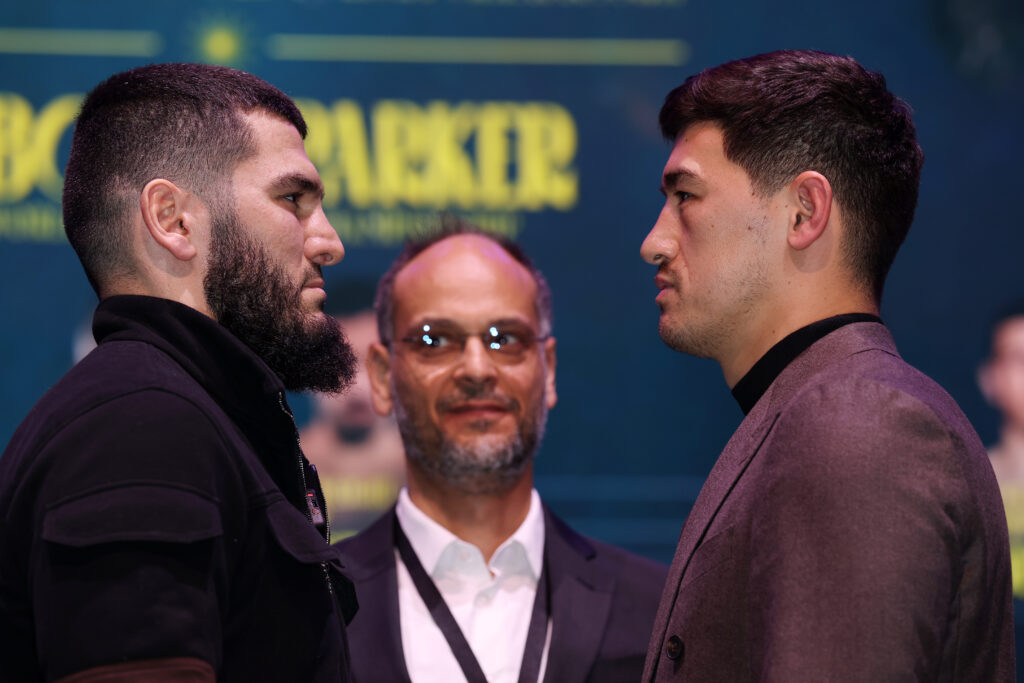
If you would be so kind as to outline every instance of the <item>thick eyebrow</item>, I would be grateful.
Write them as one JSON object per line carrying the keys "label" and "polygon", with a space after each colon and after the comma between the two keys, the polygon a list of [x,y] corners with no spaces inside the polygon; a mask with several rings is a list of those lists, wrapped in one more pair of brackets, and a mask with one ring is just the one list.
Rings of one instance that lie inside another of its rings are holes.
{"label": "thick eyebrow", "polygon": [[324,197],[324,191],[322,183],[318,179],[314,179],[298,173],[293,173],[280,176],[274,179],[270,184],[270,192],[275,193],[286,192],[292,190],[298,190],[315,195],[322,201]]}
{"label": "thick eyebrow", "polygon": [[702,177],[691,171],[682,169],[676,171],[668,172],[663,175],[662,184],[659,190],[662,194],[667,196],[669,188],[675,188],[680,181],[686,180],[698,183],[703,183]]}

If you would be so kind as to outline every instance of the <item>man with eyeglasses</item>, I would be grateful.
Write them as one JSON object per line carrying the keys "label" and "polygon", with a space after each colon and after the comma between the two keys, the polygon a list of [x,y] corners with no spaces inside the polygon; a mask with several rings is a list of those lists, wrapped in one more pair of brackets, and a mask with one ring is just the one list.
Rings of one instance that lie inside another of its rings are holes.
{"label": "man with eyeglasses", "polygon": [[555,342],[551,328],[551,294],[543,277],[517,245],[448,217],[434,236],[408,244],[380,281],[376,301],[380,341],[370,347],[367,361],[375,409],[383,415],[395,411],[405,447],[408,483],[394,508],[361,534],[340,544],[361,602],[378,606],[362,613],[349,629],[354,675],[357,682],[508,682],[635,681],[641,673],[647,641],[665,575],[663,566],[577,534],[544,507],[533,487],[532,465],[549,409],[555,405]]}

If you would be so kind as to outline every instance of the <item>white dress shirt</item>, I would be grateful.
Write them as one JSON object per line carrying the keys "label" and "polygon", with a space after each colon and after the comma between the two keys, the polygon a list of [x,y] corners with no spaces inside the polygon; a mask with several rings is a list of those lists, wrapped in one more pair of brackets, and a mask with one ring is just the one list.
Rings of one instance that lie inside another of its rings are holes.
{"label": "white dress shirt", "polygon": [[[405,487],[399,493],[395,515],[419,560],[436,585],[472,650],[489,683],[517,683],[543,561],[544,531],[543,511],[537,491],[532,491],[529,512],[520,527],[496,549],[488,565],[477,547],[462,540],[431,519],[412,503]],[[434,622],[396,549],[397,576],[401,633],[406,666],[413,683],[464,683],[466,679],[443,634]],[[540,668],[540,680],[545,672],[551,635],[550,618]]]}

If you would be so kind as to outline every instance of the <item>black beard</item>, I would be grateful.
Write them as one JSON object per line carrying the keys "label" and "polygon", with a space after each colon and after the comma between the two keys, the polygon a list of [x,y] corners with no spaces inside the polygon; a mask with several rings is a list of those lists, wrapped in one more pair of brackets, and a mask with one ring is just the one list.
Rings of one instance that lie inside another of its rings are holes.
{"label": "black beard", "polygon": [[[403,441],[406,457],[428,475],[451,486],[464,493],[475,495],[494,495],[508,491],[520,481],[528,465],[532,463],[546,426],[547,410],[542,397],[536,414],[525,416],[519,423],[517,432],[503,443],[491,444],[462,445],[450,441],[430,419],[417,408],[406,404],[402,399],[402,394],[393,383],[392,392],[396,399],[394,406],[396,418]],[[471,394],[484,393],[470,390]]]}
{"label": "black beard", "polygon": [[280,378],[287,389],[293,391],[312,390],[336,394],[351,385],[355,374],[356,357],[336,320],[324,314],[313,316],[304,312],[301,305],[302,283],[293,286],[282,268],[277,265],[257,242],[246,235],[233,212],[217,217],[213,225],[211,254],[203,286],[206,299],[218,322],[254,351]]}

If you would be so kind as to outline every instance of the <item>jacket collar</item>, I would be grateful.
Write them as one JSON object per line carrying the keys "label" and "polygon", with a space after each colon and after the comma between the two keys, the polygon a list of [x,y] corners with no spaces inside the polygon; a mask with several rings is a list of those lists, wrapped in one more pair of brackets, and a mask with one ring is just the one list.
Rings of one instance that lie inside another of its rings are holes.
{"label": "jacket collar", "polygon": [[93,322],[94,334],[99,344],[121,341],[141,341],[155,346],[175,360],[223,407],[234,417],[248,414],[252,409],[255,397],[262,397],[275,406],[285,390],[282,381],[253,351],[217,322],[189,306],[171,300],[137,295],[118,295],[103,300],[97,308]]}
{"label": "jacket collar", "polygon": [[213,398],[245,436],[277,484],[290,500],[306,500],[295,473],[294,455],[298,449],[297,431],[285,398],[284,385],[274,372],[249,348],[220,324],[189,306],[165,299],[133,295],[120,295],[104,299],[97,308],[93,322],[93,331],[98,343],[104,345],[125,341],[142,342],[157,348],[177,363]]}
{"label": "jacket collar", "polygon": [[[600,643],[610,611],[615,576],[588,540],[574,532],[544,505],[545,539],[545,561],[551,563],[548,568],[551,594],[552,636],[544,682],[575,683],[584,681],[599,652]],[[344,542],[342,552],[348,572],[355,582],[363,603],[376,605],[376,609],[360,611],[355,628],[350,630],[350,647],[374,653],[373,662],[375,680],[409,681],[402,648],[398,609],[396,564],[392,532],[395,514],[393,509],[355,538]]]}

